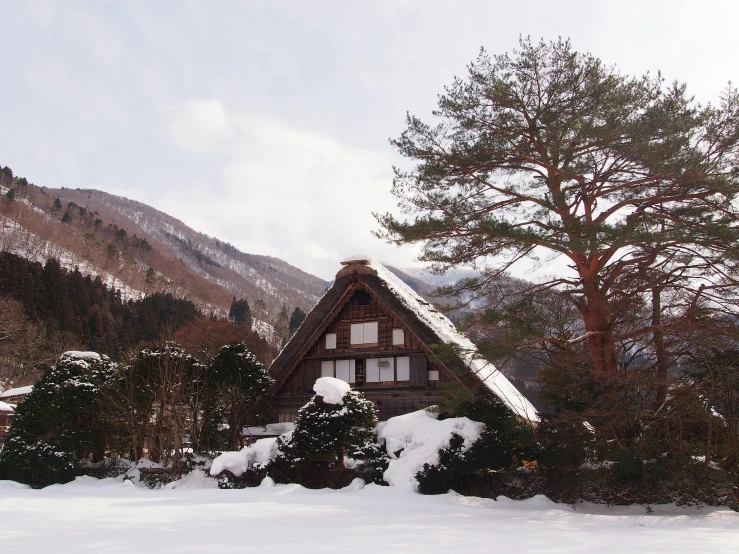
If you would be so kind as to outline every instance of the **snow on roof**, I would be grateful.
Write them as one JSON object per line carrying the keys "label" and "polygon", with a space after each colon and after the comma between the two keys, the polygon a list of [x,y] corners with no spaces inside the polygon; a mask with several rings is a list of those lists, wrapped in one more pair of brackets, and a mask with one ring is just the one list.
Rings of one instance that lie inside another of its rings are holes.
{"label": "snow on roof", "polygon": [[0,412],[12,412],[14,411],[13,407],[6,403],[2,401],[0,401]]}
{"label": "snow on roof", "polygon": [[278,423],[270,423],[263,426],[252,426],[243,428],[243,434],[246,436],[278,436],[288,432],[293,431],[295,426],[294,422],[282,422]]}
{"label": "snow on roof", "polygon": [[445,343],[458,348],[461,359],[480,380],[517,415],[535,423],[539,418],[537,410],[492,363],[480,357],[474,343],[457,330],[450,320],[372,257],[367,255],[353,255],[344,259],[341,263],[347,265],[354,263],[362,263],[374,270],[378,276],[401,301],[409,309]]}
{"label": "snow on roof", "polygon": [[343,396],[351,390],[351,386],[343,380],[331,377],[321,377],[316,380],[313,389],[317,395],[322,397],[325,403],[343,405]]}
{"label": "snow on roof", "polygon": [[0,398],[10,398],[20,396],[25,396],[31,393],[33,389],[33,385],[22,387],[7,390],[0,394]]}
{"label": "snow on roof", "polygon": [[74,358],[86,360],[91,359],[100,359],[100,355],[96,352],[88,351],[67,351],[62,355]]}

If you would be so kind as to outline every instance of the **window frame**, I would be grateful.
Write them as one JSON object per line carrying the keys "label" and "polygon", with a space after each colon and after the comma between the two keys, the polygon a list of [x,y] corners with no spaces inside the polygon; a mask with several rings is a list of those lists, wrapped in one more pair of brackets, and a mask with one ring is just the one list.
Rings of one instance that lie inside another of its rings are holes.
{"label": "window frame", "polygon": [[[337,333],[333,332],[335,333],[326,333],[325,336],[325,349],[328,350],[333,350],[337,349]],[[333,346],[329,346],[329,337],[333,338],[332,342]]]}
{"label": "window frame", "polygon": [[[362,322],[350,323],[349,335],[349,339],[350,346],[356,347],[379,346],[379,321],[370,321],[368,322]],[[374,326],[375,342],[366,342],[365,338],[367,335],[366,330],[368,326]],[[354,342],[355,334],[355,330],[361,325],[362,333],[362,342]]]}
{"label": "window frame", "polygon": [[[390,386],[410,384],[410,356],[385,356],[383,357],[373,357],[364,359],[364,371],[363,386]],[[398,379],[398,359],[407,359],[407,372],[408,378],[403,380]],[[379,365],[384,361],[390,361],[392,368],[392,380],[383,379],[383,366]],[[370,371],[377,371],[377,380],[369,380]],[[370,369],[370,364],[377,361],[377,368]]]}
{"label": "window frame", "polygon": [[[331,377],[339,379],[351,385],[356,385],[356,358],[351,358],[349,359],[341,359],[321,360],[321,373],[320,377]],[[346,362],[350,364],[348,368],[350,381],[345,381],[339,377],[337,377],[337,366],[338,362]],[[330,374],[323,374],[328,372],[328,365],[330,365]],[[351,367],[351,362],[354,362],[353,367]]]}

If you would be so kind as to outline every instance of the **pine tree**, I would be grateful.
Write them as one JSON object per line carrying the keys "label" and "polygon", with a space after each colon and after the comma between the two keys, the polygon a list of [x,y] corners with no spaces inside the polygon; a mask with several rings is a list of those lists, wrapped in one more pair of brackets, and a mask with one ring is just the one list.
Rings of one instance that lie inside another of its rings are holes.
{"label": "pine tree", "polygon": [[10,187],[13,183],[14,179],[13,178],[13,174],[12,169],[5,165],[0,171],[0,184]]}
{"label": "pine tree", "polygon": [[[438,270],[490,261],[481,279],[464,285],[478,294],[486,294],[496,279],[522,260],[558,256],[567,261],[568,273],[538,285],[540,290],[558,290],[578,311],[584,333],[575,338],[588,346],[590,370],[598,379],[613,379],[623,367],[618,347],[637,334],[648,336],[655,328],[647,323],[637,330],[620,328],[618,313],[626,291],[620,280],[626,273],[664,274],[660,267],[677,261],[679,271],[670,275],[675,291],[688,289],[695,303],[708,296],[718,305],[717,289],[737,291],[735,283],[724,283],[739,240],[739,175],[735,169],[739,141],[739,91],[731,86],[722,94],[719,105],[697,105],[679,82],[667,86],[661,76],[627,77],[590,55],[575,52],[568,41],[537,44],[522,38],[519,51],[490,58],[483,50],[465,79],[458,78],[440,97],[432,124],[408,115],[406,130],[392,144],[416,167],[396,170],[393,190],[409,220],[399,220],[391,214],[379,217],[384,237],[396,244],[424,244],[420,260],[432,262]],[[537,337],[541,340],[562,340],[556,337]]]}
{"label": "pine tree", "polygon": [[289,329],[290,335],[294,334],[295,332],[300,326],[305,319],[306,315],[304,311],[300,308],[296,307],[292,313],[289,322]]}
{"label": "pine tree", "polygon": [[249,327],[252,325],[252,317],[251,310],[247,301],[243,298],[239,300],[233,297],[229,313],[229,318],[231,322],[238,324],[243,324]]}
{"label": "pine tree", "polygon": [[275,323],[275,331],[280,340],[280,345],[284,344],[284,343],[289,336],[289,315],[287,306],[283,303]]}
{"label": "pine tree", "polygon": [[377,456],[378,450],[375,440],[375,431],[378,421],[374,404],[357,391],[349,391],[342,397],[342,404],[326,403],[322,396],[317,395],[299,410],[292,435],[287,439],[279,437],[278,446],[287,460],[293,464],[316,462],[327,464],[331,467],[345,468],[343,459],[347,456],[353,459],[364,460]]}
{"label": "pine tree", "polygon": [[78,474],[81,460],[90,454],[97,458],[103,458],[109,424],[101,412],[99,404],[101,390],[111,382],[116,366],[107,357],[91,353],[84,355],[74,352],[68,352],[35,384],[32,392],[17,408],[2,454],[3,471],[8,478],[37,487],[70,481]]}
{"label": "pine tree", "polygon": [[233,451],[241,447],[242,430],[246,426],[262,425],[268,423],[273,397],[272,388],[274,381],[265,367],[245,343],[241,342],[223,346],[211,362],[207,398],[207,424],[205,443],[211,442],[217,428],[226,425],[227,442],[206,446],[221,448],[225,446]]}

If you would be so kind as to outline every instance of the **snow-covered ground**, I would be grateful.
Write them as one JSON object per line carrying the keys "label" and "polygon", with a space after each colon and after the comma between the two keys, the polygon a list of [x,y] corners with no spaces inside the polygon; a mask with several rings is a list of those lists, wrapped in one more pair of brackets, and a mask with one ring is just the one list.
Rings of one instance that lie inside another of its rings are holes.
{"label": "snow-covered ground", "polygon": [[642,507],[613,508],[580,504],[576,507],[558,505],[540,497],[520,502],[462,497],[457,495],[423,496],[398,487],[358,486],[343,490],[308,490],[296,485],[281,485],[239,490],[217,490],[215,481],[192,474],[191,478],[154,491],[117,479],[81,478],[69,484],[35,491],[7,481],[0,481],[0,552],[182,552],[331,553],[465,553],[469,552],[560,553],[727,553],[736,552],[739,541],[739,514],[726,509],[656,506],[649,516]]}

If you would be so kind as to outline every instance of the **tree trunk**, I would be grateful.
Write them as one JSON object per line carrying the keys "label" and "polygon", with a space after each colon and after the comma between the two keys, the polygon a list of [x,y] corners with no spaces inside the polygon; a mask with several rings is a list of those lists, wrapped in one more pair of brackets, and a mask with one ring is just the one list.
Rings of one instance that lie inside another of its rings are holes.
{"label": "tree trunk", "polygon": [[612,328],[609,305],[605,294],[597,290],[593,284],[584,284],[584,291],[585,302],[579,306],[587,333],[594,333],[588,337],[588,341],[595,377],[615,377],[617,373],[617,364],[615,344],[612,335]]}
{"label": "tree trunk", "polygon": [[337,467],[341,468],[345,468],[346,467],[344,461],[344,448],[339,448],[337,452]]}
{"label": "tree trunk", "polygon": [[655,402],[655,411],[664,404],[667,396],[668,376],[668,365],[667,354],[664,342],[664,336],[662,331],[656,328],[661,324],[661,295],[662,287],[656,285],[652,290],[652,326],[656,327],[653,332],[653,344],[656,360],[656,378],[657,386]]}

